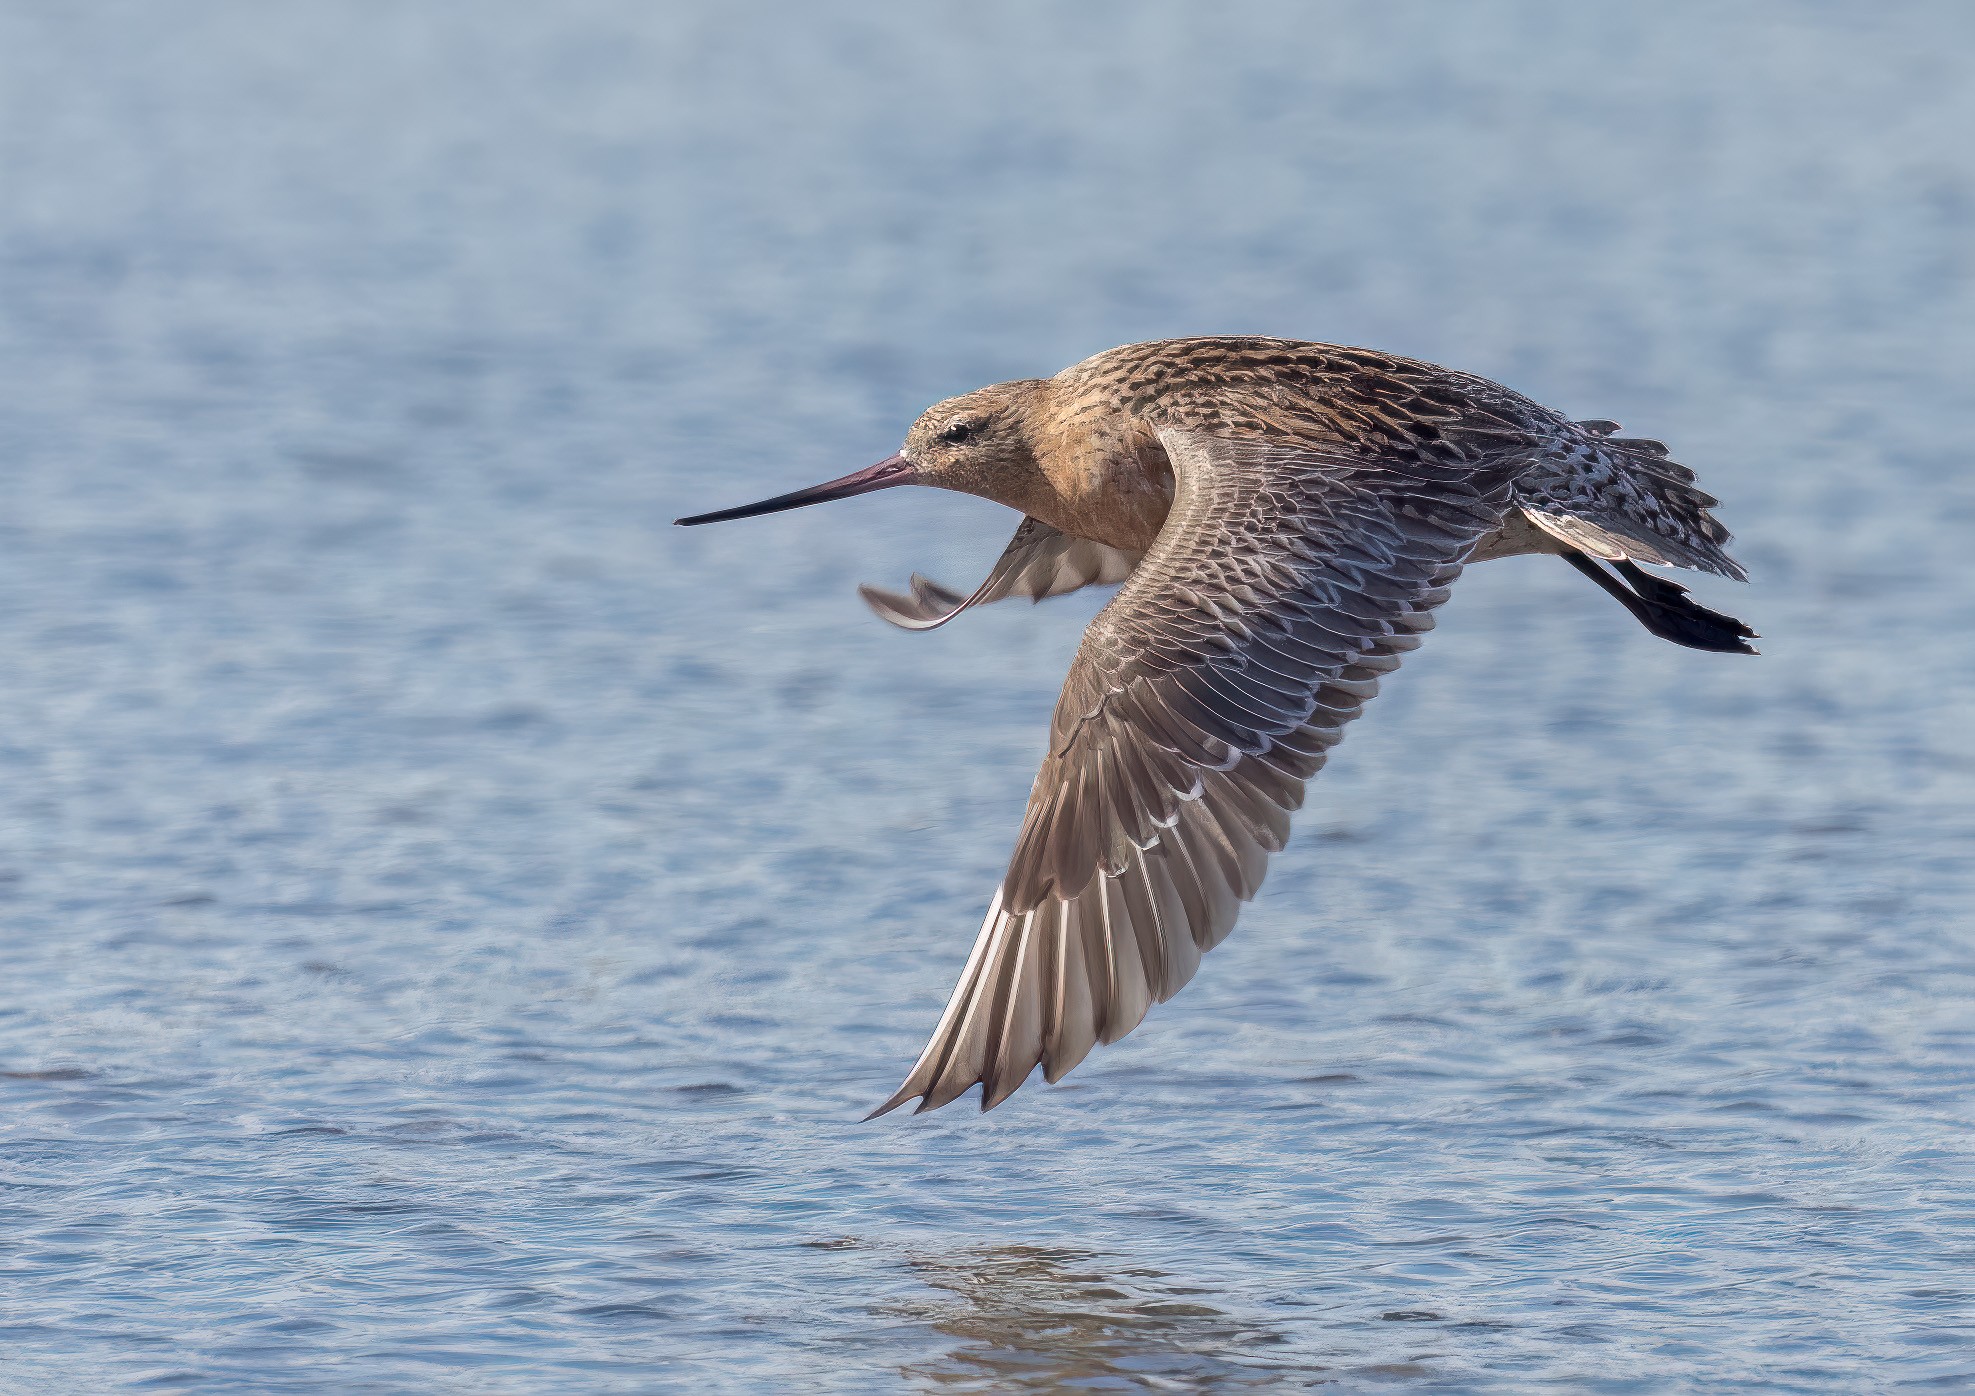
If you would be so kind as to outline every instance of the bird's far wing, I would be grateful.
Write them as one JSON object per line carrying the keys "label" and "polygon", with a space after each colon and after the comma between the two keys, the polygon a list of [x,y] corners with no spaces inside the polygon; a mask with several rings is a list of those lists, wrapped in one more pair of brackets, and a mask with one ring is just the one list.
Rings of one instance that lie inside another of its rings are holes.
{"label": "bird's far wing", "polygon": [[921,1111],[946,1104],[981,1082],[983,1110],[1005,1100],[1039,1063],[1052,1083],[1078,1064],[1097,1041],[1114,1042],[1190,979],[1202,953],[1222,941],[1289,834],[1289,817],[1346,725],[1426,629],[1477,539],[1497,527],[1508,506],[1509,480],[1527,458],[1463,451],[1445,436],[1371,452],[1166,429],[1160,437],[1176,469],[1176,504],[1147,558],[1089,627],[1054,713],[1051,739],[1006,876],[931,1042],[880,1114],[919,1096]]}
{"label": "bird's far wing", "polygon": [[970,596],[964,596],[915,573],[910,581],[910,596],[865,585],[858,592],[877,615],[895,625],[912,630],[936,629],[967,608],[1023,594],[1038,601],[1087,586],[1123,582],[1143,555],[1067,535],[1032,517],[1025,517],[987,579]]}

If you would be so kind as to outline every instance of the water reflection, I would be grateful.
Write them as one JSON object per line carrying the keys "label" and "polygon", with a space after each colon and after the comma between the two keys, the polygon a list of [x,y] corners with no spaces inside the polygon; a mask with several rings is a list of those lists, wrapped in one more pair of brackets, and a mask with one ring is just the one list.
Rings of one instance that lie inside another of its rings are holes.
{"label": "water reflection", "polygon": [[910,1255],[907,1264],[939,1295],[893,1310],[959,1341],[939,1359],[902,1367],[904,1376],[942,1388],[1045,1391],[1180,1383],[1189,1389],[1240,1390],[1276,1387],[1289,1378],[1323,1379],[1323,1368],[1269,1358],[1268,1349],[1286,1344],[1282,1333],[1203,1301],[1203,1293],[1149,1267],[1111,1268],[1090,1252],[1025,1246],[972,1249],[946,1256]]}

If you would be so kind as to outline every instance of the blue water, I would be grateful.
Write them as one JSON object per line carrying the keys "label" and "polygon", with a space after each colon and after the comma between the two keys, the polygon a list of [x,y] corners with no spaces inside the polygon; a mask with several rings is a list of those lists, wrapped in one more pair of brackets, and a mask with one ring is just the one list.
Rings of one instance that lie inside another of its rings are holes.
{"label": "blue water", "polygon": [[[0,1389],[15,1391],[1161,1389],[1854,1390],[1975,1384],[1975,469],[1975,11],[1962,4],[1003,5],[140,3],[0,7]],[[687,534],[670,519],[837,475],[884,456],[930,400],[1139,338],[1233,330],[1367,343],[1488,374],[1562,409],[1667,439],[1721,497],[1755,584],[1696,583],[1765,634],[1758,661],[1661,645],[1553,559],[1479,567],[1322,776],[1263,895],[1185,993],[1056,1089],[860,1126],[920,1049],[1007,857],[1060,678],[1096,599],[994,608],[918,637],[872,620],[853,584],[976,580],[1014,522],[991,505],[914,491]]]}

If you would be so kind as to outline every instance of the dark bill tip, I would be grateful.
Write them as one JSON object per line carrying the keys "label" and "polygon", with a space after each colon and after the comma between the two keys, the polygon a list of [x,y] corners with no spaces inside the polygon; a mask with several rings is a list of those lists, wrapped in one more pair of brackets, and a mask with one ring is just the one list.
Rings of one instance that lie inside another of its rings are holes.
{"label": "dark bill tip", "polygon": [[915,468],[901,455],[895,455],[875,465],[833,481],[788,493],[751,504],[675,520],[675,526],[691,526],[728,521],[783,511],[843,498],[916,481]]}

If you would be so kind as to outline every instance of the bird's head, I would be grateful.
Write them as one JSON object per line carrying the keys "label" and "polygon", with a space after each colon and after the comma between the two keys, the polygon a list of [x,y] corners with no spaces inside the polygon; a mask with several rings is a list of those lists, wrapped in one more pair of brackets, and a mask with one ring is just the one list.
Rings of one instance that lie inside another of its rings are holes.
{"label": "bird's head", "polygon": [[744,506],[676,520],[681,525],[712,523],[782,511],[905,484],[926,485],[979,496],[1026,510],[1044,484],[1031,442],[1031,406],[1043,381],[1025,380],[986,387],[936,404],[921,415],[908,432],[900,452],[877,464],[839,479]]}

